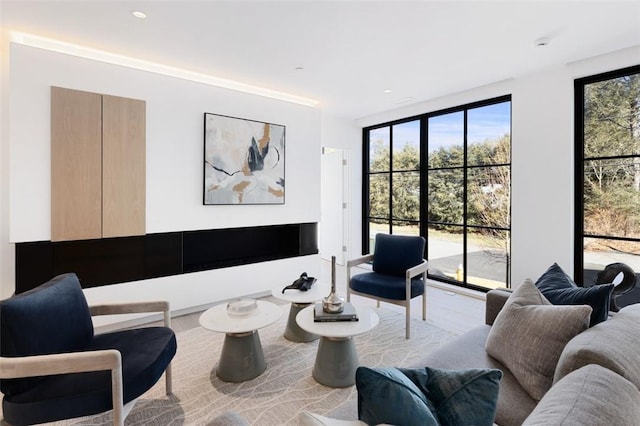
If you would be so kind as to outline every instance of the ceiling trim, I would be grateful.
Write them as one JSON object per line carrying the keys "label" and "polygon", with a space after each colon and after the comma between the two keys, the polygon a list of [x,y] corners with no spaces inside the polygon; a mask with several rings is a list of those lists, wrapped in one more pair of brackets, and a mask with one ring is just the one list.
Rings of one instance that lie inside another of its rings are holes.
{"label": "ceiling trim", "polygon": [[320,102],[313,99],[261,87],[210,75],[130,57],[53,39],[20,32],[10,32],[10,41],[13,43],[79,57],[154,73],[233,90],[252,94],[301,105],[312,107],[318,106]]}

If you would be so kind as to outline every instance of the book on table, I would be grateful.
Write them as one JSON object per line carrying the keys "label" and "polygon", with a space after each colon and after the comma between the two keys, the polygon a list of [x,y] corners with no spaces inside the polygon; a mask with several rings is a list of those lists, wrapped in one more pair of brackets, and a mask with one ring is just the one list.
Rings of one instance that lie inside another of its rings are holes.
{"label": "book on table", "polygon": [[337,322],[335,321],[347,322],[358,321],[358,317],[354,307],[351,303],[345,303],[343,306],[343,311],[339,313],[328,313],[323,311],[322,303],[316,303],[314,310],[314,322]]}

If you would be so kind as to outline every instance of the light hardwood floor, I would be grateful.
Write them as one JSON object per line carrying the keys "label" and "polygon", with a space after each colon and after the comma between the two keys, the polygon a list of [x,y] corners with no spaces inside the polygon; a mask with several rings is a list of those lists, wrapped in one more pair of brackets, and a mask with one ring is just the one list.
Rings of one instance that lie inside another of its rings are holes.
{"label": "light hardwood floor", "polygon": [[[457,334],[461,334],[476,326],[484,323],[484,293],[469,291],[435,284],[427,286],[427,320],[433,324]],[[177,332],[187,330],[199,326],[199,317],[202,312],[196,312],[172,318],[172,328]],[[336,269],[336,285],[338,294],[344,297],[346,293],[346,271],[344,267],[338,265]],[[421,313],[421,298],[412,299],[411,315],[416,321],[420,321]],[[320,279],[330,283],[331,271],[330,262],[323,261]],[[374,300],[353,295],[352,301],[370,306],[377,305]],[[404,307],[383,303],[383,307],[404,313]],[[265,296],[263,300],[267,300],[279,304],[287,303],[271,296]],[[358,268],[355,268],[353,273],[357,273]],[[367,270],[360,269],[361,273]],[[297,277],[292,276],[292,281]],[[291,283],[283,283],[284,286]]]}

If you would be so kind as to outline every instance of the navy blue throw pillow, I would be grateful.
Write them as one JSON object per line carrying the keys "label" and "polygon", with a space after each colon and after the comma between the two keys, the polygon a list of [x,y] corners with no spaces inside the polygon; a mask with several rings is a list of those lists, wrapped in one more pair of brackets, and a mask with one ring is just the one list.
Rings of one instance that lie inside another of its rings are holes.
{"label": "navy blue throw pillow", "polygon": [[579,287],[573,281],[562,269],[556,262],[548,268],[548,270],[536,281],[535,285],[544,296],[550,302],[555,305],[587,305],[592,307],[592,313],[590,319],[590,327],[607,319],[609,313],[610,299],[615,284],[610,284],[598,285],[590,287]]}
{"label": "navy blue throw pillow", "polygon": [[382,423],[398,425],[417,424],[428,426],[433,425],[456,426],[461,425],[492,426],[494,419],[502,371],[495,369],[474,369],[452,370],[429,368],[410,369],[390,368],[370,368],[360,366],[356,372],[356,385],[358,392],[358,418],[368,424],[378,424]]}

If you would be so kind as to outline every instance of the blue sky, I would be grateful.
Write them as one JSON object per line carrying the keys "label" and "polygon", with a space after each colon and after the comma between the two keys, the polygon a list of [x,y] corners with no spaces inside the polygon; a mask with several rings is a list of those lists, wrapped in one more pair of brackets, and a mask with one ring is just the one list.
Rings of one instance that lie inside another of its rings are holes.
{"label": "blue sky", "polygon": [[[468,143],[477,143],[489,139],[496,139],[510,132],[510,101],[468,110]],[[463,112],[457,112],[429,118],[429,142],[430,152],[441,147],[448,147],[456,144],[461,145],[463,141]],[[419,119],[393,126],[394,148],[401,149],[407,143],[419,149],[420,125]],[[369,137],[371,142],[381,139],[388,143],[389,139],[389,127],[372,130]],[[375,148],[373,143],[370,148]]]}

